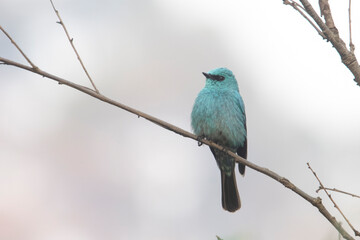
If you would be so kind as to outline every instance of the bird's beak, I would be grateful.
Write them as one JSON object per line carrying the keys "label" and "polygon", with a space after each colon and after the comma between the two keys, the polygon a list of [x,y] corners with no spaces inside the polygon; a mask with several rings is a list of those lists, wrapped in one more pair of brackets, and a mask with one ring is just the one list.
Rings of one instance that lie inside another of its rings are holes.
{"label": "bird's beak", "polygon": [[203,72],[202,73],[207,79],[211,79],[211,74],[210,74]]}

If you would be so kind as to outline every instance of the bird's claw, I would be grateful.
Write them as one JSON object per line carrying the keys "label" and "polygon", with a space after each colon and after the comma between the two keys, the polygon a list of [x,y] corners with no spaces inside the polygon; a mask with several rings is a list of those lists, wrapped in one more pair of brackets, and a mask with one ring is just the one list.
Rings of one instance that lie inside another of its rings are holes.
{"label": "bird's claw", "polygon": [[200,141],[202,140],[206,137],[203,136],[198,136],[197,138],[198,142],[198,145],[199,147],[203,145],[204,144]]}

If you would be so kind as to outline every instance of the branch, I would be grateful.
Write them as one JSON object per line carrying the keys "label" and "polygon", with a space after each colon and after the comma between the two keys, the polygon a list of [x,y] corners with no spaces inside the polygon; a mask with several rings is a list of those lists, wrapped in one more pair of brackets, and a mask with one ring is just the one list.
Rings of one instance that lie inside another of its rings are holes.
{"label": "branch", "polygon": [[317,193],[321,190],[325,190],[337,192],[352,196],[352,197],[359,198],[360,198],[360,196],[358,195],[356,195],[351,193],[336,189],[337,188],[329,188],[320,186],[316,191]]}
{"label": "branch", "polygon": [[339,32],[335,25],[334,21],[333,20],[330,8],[328,1],[329,0],[319,0],[320,12],[322,18],[323,15],[325,19],[325,23],[328,28],[335,34],[335,36],[339,38]]}
{"label": "branch", "polygon": [[274,172],[266,168],[261,167],[240,157],[234,153],[215,143],[197,136],[189,132],[182,129],[157,118],[120,103],[90,89],[81,85],[72,82],[43,71],[38,68],[34,69],[25,65],[0,57],[0,62],[20,68],[40,75],[53,80],[60,84],[65,85],[80,91],[93,97],[127,111],[145,119],[177,134],[197,141],[225,152],[234,158],[236,162],[242,163],[250,168],[263,174],[277,181],[287,188],[288,188],[303,198],[317,208],[320,212],[341,234],[346,239],[353,240],[353,238],[344,230],[340,224],[328,211],[322,203],[322,201],[320,197],[315,198],[309,195],[299,188],[286,178],[281,176]]}
{"label": "branch", "polygon": [[[355,54],[347,49],[345,44],[343,40],[339,36],[337,29],[332,18],[329,4],[327,0],[320,0],[321,13],[324,14],[326,25],[322,20],[313,8],[311,4],[306,0],[300,0],[306,12],[315,22],[320,29],[321,29],[322,33],[326,39],[331,42],[333,46],[339,54],[341,58],[343,64],[351,71],[355,78],[354,80],[360,87],[360,66],[356,58]],[[289,0],[283,0],[284,4],[289,5]],[[297,8],[293,8],[300,12]],[[314,28],[318,31],[318,27]]]}
{"label": "branch", "polygon": [[80,56],[77,51],[75,47],[73,42],[73,38],[71,38],[69,34],[63,21],[60,16],[59,12],[58,11],[55,7],[52,1],[53,0],[50,0],[50,1],[52,5],[53,9],[55,12],[59,20],[57,23],[59,23],[63,28],[70,43],[83,69],[91,83],[96,92],[99,93],[99,92],[94,83],[88,72],[83,63]]}
{"label": "branch", "polygon": [[350,42],[349,44],[350,50],[353,54],[355,50],[355,47],[352,41],[352,35],[351,20],[351,0],[349,0],[349,6],[348,10],[349,16],[349,36]]}
{"label": "branch", "polygon": [[357,236],[360,236],[360,232],[355,229],[350,222],[343,213],[339,207],[333,199],[331,195],[331,194],[328,193],[327,189],[325,189],[325,188],[315,172],[311,167],[309,163],[307,163],[308,167],[312,172],[314,176],[315,176],[319,183],[321,187],[325,192],[334,205],[334,206],[340,213],[351,228],[354,232],[356,237]]}
{"label": "branch", "polygon": [[37,67],[36,65],[31,62],[33,61],[30,61],[30,60],[20,48],[7,32],[3,29],[1,25],[0,24],[0,29],[8,38],[11,42],[17,49],[26,60],[32,67],[32,68],[36,69]]}
{"label": "branch", "polygon": [[282,2],[286,5],[290,5],[291,6],[301,14],[315,29],[318,33],[318,34],[322,36],[323,39],[326,39],[325,35],[322,32],[315,24],[303,11],[303,10],[306,11],[301,5],[296,2],[292,0],[285,0]]}

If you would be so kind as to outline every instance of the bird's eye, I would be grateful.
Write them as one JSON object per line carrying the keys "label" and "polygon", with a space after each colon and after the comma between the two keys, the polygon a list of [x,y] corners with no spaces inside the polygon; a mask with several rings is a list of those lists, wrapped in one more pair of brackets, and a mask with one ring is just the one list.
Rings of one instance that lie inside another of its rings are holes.
{"label": "bird's eye", "polygon": [[218,78],[219,81],[222,81],[226,78],[223,76],[219,75]]}

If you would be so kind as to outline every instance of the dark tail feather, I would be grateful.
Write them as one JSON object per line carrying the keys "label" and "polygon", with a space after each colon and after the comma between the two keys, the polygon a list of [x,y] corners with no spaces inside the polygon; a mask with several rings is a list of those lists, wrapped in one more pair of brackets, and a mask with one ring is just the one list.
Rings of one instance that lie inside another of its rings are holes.
{"label": "dark tail feather", "polygon": [[234,212],[240,208],[241,204],[239,194],[237,188],[236,180],[234,172],[230,175],[232,176],[228,176],[223,172],[225,171],[221,171],[221,175],[222,193],[222,207],[226,210],[230,212]]}
{"label": "dark tail feather", "polygon": [[[245,141],[242,147],[241,145],[237,150],[237,154],[242,157],[242,158],[247,159],[247,139],[245,139]],[[245,165],[240,163],[237,164],[239,164],[238,168],[239,166],[239,171],[241,175],[244,175],[245,173]]]}
{"label": "dark tail feather", "polygon": [[243,175],[245,174],[245,168],[246,166],[244,164],[238,163],[238,166],[240,174]]}

